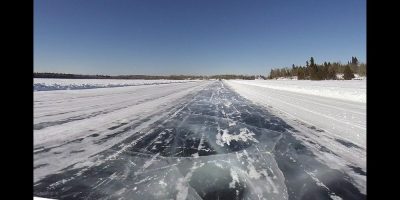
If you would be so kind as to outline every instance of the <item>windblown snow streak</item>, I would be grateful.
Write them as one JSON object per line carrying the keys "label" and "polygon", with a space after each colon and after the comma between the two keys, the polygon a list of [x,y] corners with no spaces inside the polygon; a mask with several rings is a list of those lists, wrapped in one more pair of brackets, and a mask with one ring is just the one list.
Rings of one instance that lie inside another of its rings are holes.
{"label": "windblown snow streak", "polygon": [[[63,199],[241,199],[365,199],[365,191],[361,191],[352,177],[345,171],[333,168],[319,160],[310,147],[296,137],[297,130],[263,108],[253,104],[228,88],[222,81],[205,81],[203,82],[149,86],[141,86],[143,90],[138,88],[98,89],[84,92],[70,93],[35,94],[35,124],[54,122],[35,130],[35,175],[34,192],[36,196]],[[331,157],[337,157],[333,151]],[[73,118],[68,123],[64,120]],[[104,113],[96,113],[109,109]]]}

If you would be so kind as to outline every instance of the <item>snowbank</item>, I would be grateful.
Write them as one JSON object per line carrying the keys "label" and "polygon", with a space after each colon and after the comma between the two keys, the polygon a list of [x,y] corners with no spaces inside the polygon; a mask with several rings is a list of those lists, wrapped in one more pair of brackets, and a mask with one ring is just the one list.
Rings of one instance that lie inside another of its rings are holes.
{"label": "snowbank", "polygon": [[268,88],[272,89],[281,90],[299,93],[306,94],[315,95],[324,97],[340,99],[350,101],[366,103],[366,80],[348,80],[344,81],[336,80],[312,81],[308,80],[255,80],[249,81],[237,80],[233,80],[237,83],[251,85]]}
{"label": "snowbank", "polygon": [[54,79],[34,78],[34,83],[33,87],[34,91],[38,91],[61,90],[68,90],[85,89],[102,88],[121,87],[128,86],[147,85],[160,84],[181,83],[185,82],[196,81],[197,80],[132,80],[110,79]]}

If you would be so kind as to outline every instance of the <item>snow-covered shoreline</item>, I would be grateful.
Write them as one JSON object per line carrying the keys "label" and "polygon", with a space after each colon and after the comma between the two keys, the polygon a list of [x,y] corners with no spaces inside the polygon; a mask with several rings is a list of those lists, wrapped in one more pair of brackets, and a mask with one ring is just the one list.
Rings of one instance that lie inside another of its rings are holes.
{"label": "snow-covered shoreline", "polygon": [[194,81],[198,80],[140,80],[136,79],[134,80],[112,79],[63,79],[41,78],[34,78],[34,82],[33,87],[34,91],[40,91],[63,90],[69,90],[86,89],[103,88],[122,87],[129,86],[148,85],[178,83],[182,83]]}

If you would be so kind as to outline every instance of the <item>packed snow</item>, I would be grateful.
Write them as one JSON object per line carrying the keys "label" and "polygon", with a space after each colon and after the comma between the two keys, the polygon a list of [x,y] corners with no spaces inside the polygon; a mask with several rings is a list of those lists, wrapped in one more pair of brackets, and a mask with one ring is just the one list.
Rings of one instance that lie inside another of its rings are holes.
{"label": "packed snow", "polygon": [[243,80],[235,80],[229,81],[241,84],[252,85],[272,89],[312,95],[325,97],[338,99],[343,100],[366,103],[366,80],[345,80],[347,81],[333,80],[316,81],[306,80],[288,80],[282,79],[280,80],[253,80],[249,81]]}
{"label": "packed snow", "polygon": [[127,86],[150,85],[166,84],[175,83],[182,83],[189,82],[197,80],[139,80],[135,79],[133,80],[111,79],[64,79],[42,78],[35,78],[33,87],[34,91],[38,91],[61,90],[71,90],[84,89],[103,88],[122,87]]}

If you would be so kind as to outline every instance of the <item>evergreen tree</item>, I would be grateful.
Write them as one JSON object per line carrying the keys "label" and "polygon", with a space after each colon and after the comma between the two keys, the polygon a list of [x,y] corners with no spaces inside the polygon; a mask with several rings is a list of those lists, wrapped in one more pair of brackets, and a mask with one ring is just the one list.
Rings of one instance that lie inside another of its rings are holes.
{"label": "evergreen tree", "polygon": [[310,73],[310,79],[313,80],[320,80],[320,77],[317,66],[316,65],[314,62],[314,58],[312,56],[310,59],[309,71]]}
{"label": "evergreen tree", "polygon": [[352,65],[356,65],[357,67],[358,63],[359,63],[357,58],[356,57],[352,57],[351,65],[352,63]]}
{"label": "evergreen tree", "polygon": [[312,56],[310,59],[310,66],[314,66],[316,64],[314,62],[314,58]]}
{"label": "evergreen tree", "polygon": [[328,78],[328,66],[326,62],[325,61],[324,66],[320,66],[322,67],[321,74],[321,78],[320,76],[321,80],[327,80]]}
{"label": "evergreen tree", "polygon": [[305,78],[305,72],[303,67],[299,67],[297,71],[297,76],[298,80],[304,80]]}
{"label": "evergreen tree", "polygon": [[268,79],[271,79],[272,77],[273,69],[271,69],[269,75],[268,74]]}
{"label": "evergreen tree", "polygon": [[336,71],[334,66],[330,65],[329,64],[328,62],[328,68],[327,79],[330,80],[336,80]]}
{"label": "evergreen tree", "polygon": [[357,58],[356,57],[352,57],[352,58],[351,62],[350,67],[353,72],[358,72],[359,70],[359,65],[358,67],[359,63],[359,62]]}
{"label": "evergreen tree", "polygon": [[360,64],[358,74],[361,76],[366,76],[366,64]]}
{"label": "evergreen tree", "polygon": [[351,70],[349,65],[346,65],[345,69],[344,70],[344,76],[343,76],[345,80],[352,80],[350,79],[354,78],[354,74],[352,70]]}

